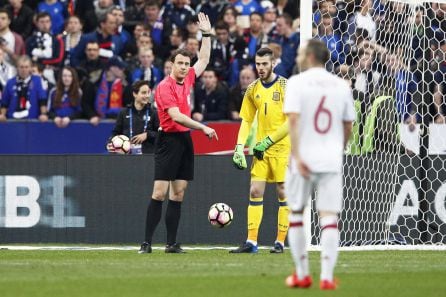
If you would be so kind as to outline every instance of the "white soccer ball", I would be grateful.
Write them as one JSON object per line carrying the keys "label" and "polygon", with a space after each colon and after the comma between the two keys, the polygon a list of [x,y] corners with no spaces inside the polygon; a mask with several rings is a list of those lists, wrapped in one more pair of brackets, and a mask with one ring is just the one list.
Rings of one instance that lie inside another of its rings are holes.
{"label": "white soccer ball", "polygon": [[232,222],[233,218],[233,212],[231,208],[227,204],[223,203],[214,203],[210,208],[208,214],[208,219],[212,226],[216,227],[217,228],[222,228],[227,226]]}
{"label": "white soccer ball", "polygon": [[115,135],[111,140],[111,144],[113,151],[114,152],[120,154],[127,154],[130,152],[131,142],[130,144],[130,139],[125,135]]}

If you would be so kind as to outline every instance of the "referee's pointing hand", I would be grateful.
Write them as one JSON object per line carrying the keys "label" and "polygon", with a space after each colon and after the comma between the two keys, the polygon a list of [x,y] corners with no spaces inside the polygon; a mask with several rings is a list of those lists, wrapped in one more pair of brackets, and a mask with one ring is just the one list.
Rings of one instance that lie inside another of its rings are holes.
{"label": "referee's pointing hand", "polygon": [[210,139],[214,138],[214,136],[217,141],[218,141],[218,136],[215,130],[207,126],[206,125],[203,129],[204,134]]}

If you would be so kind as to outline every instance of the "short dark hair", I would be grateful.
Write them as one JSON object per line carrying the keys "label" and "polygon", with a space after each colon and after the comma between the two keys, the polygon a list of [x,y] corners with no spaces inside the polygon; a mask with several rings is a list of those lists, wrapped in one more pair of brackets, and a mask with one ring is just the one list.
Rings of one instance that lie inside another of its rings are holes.
{"label": "short dark hair", "polygon": [[171,62],[175,62],[176,57],[179,55],[185,56],[186,57],[190,57],[188,58],[192,59],[192,54],[187,50],[182,48],[182,49],[175,50],[171,56],[170,59]]}
{"label": "short dark hair", "polygon": [[251,17],[255,15],[259,16],[263,22],[264,18],[263,14],[260,13],[256,11],[255,11],[253,12],[249,15],[249,19],[251,20]]}
{"label": "short dark hair", "polygon": [[313,54],[317,62],[323,65],[324,65],[329,61],[330,57],[330,53],[326,45],[326,44],[319,40],[315,39],[310,39],[306,45],[305,54]]}
{"label": "short dark hair", "polygon": [[113,11],[109,10],[104,13],[98,15],[98,23],[99,25],[103,23],[106,23],[109,15],[113,16],[112,12]]}
{"label": "short dark hair", "polygon": [[262,47],[264,48],[260,48],[256,53],[256,56],[262,57],[266,56],[270,56],[272,60],[274,58],[274,54],[272,50],[268,47]]}
{"label": "short dark hair", "polygon": [[291,28],[293,24],[293,20],[292,17],[287,13],[285,12],[281,15],[277,17],[279,18],[283,18],[285,22],[285,24],[289,25]]}
{"label": "short dark hair", "polygon": [[228,24],[226,22],[222,21],[218,21],[215,26],[215,30],[224,30],[229,32],[230,29]]}
{"label": "short dark hair", "polygon": [[49,17],[51,21],[51,15],[49,13],[45,12],[40,12],[36,14],[35,20],[38,21],[42,18]]}
{"label": "short dark hair", "polygon": [[159,8],[161,8],[161,6],[159,2],[160,1],[154,0],[146,0],[144,7],[144,8],[148,7],[152,7],[155,6]]}
{"label": "short dark hair", "polygon": [[9,20],[13,19],[12,18],[9,10],[8,10],[4,8],[0,8],[0,13],[3,13],[7,15]]}
{"label": "short dark hair", "polygon": [[145,85],[149,87],[149,91],[150,89],[150,85],[149,81],[145,80],[137,80],[137,81],[133,83],[131,87],[132,91],[132,93],[138,93],[141,88],[141,87]]}
{"label": "short dark hair", "polygon": [[215,68],[209,66],[203,71],[206,72],[213,72],[216,77],[218,77],[217,73]]}

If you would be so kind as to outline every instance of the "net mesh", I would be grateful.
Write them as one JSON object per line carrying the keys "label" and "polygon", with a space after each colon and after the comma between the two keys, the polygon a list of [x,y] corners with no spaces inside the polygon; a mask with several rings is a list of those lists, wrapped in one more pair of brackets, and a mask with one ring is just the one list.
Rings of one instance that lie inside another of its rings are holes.
{"label": "net mesh", "polygon": [[[362,0],[358,1],[333,1],[315,1],[313,9],[313,36],[326,43],[331,53],[331,59],[326,65],[327,69],[347,80],[352,86],[357,117],[347,151],[344,166],[344,210],[340,219],[341,245],[348,246],[382,244],[442,244],[446,242],[446,155],[445,95],[446,86],[446,3],[411,1]],[[317,226],[313,226],[312,244],[319,244],[320,231]],[[313,199],[312,216],[317,216]]]}

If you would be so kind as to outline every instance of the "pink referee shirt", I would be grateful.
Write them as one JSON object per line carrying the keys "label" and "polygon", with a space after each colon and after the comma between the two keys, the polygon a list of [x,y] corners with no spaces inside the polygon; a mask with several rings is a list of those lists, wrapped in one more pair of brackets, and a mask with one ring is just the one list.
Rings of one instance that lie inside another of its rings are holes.
{"label": "pink referee shirt", "polygon": [[186,76],[182,84],[177,83],[170,75],[163,79],[156,89],[155,98],[158,110],[158,114],[160,122],[160,126],[164,132],[185,132],[190,130],[190,129],[173,121],[168,113],[168,109],[174,107],[178,107],[180,112],[190,117],[191,116],[190,101],[190,93],[195,83],[195,71],[193,67],[190,67],[189,71]]}

